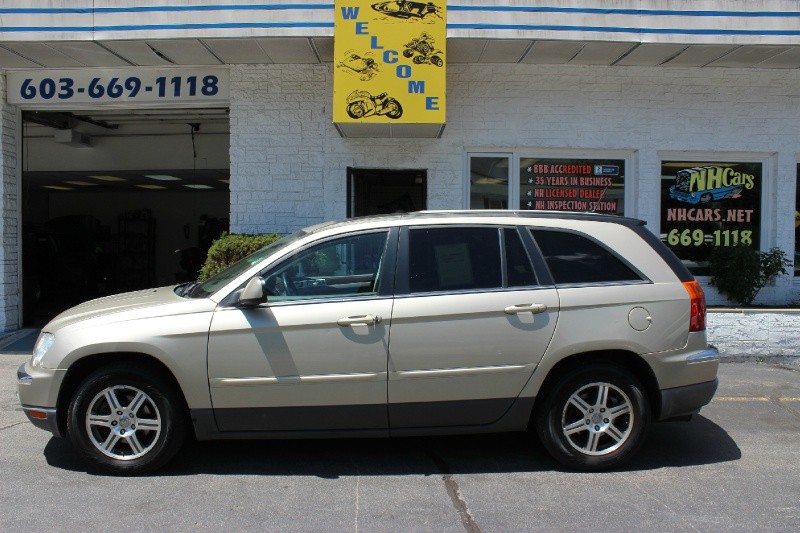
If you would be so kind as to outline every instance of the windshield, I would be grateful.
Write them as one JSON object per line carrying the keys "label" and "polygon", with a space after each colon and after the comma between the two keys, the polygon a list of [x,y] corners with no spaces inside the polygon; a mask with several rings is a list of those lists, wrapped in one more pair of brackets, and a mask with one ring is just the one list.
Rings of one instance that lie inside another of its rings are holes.
{"label": "windshield", "polygon": [[197,282],[186,289],[180,295],[192,298],[206,298],[255,265],[259,263],[269,256],[306,235],[306,231],[301,230],[290,235],[284,237],[268,245],[245,257],[211,277],[201,282]]}

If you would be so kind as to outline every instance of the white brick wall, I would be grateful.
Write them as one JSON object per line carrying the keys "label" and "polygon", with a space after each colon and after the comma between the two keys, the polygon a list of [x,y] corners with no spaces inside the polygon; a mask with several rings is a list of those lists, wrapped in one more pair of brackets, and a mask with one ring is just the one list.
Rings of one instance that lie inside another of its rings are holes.
{"label": "white brick wall", "polygon": [[[287,232],[312,223],[346,216],[346,167],[423,168],[428,170],[428,208],[464,208],[465,184],[464,154],[466,149],[503,150],[526,148],[636,149],[631,176],[635,176],[635,205],[629,206],[628,214],[645,219],[655,232],[659,224],[660,181],[659,151],[761,152],[772,162],[771,188],[766,191],[770,207],[761,215],[773,230],[763,246],[777,245],[793,256],[796,162],[800,149],[800,70],[651,68],[641,67],[572,67],[507,64],[448,65],[447,126],[441,139],[341,139],[331,123],[332,66],[326,65],[232,66],[231,77],[231,229],[236,232]],[[788,275],[762,291],[757,302],[782,304],[800,300],[800,294]],[[710,303],[725,303],[711,288],[707,290]]]}
{"label": "white brick wall", "polygon": [[0,248],[0,332],[17,328],[19,324],[19,309],[20,303],[18,274],[19,251],[18,242],[18,230],[17,145],[17,117],[16,110],[5,104],[5,77],[0,75],[0,193],[2,197],[2,211],[0,215],[0,234],[2,241]]}
{"label": "white brick wall", "polygon": [[791,311],[779,312],[763,312],[747,310],[736,312],[712,312],[708,314],[707,331],[709,343],[717,346],[723,357],[754,356],[777,356],[790,357],[800,361],[800,313]]}

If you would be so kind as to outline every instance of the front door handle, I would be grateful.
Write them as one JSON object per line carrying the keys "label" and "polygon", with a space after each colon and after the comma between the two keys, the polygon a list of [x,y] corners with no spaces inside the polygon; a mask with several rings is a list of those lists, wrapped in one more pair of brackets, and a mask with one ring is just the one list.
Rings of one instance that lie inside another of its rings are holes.
{"label": "front door handle", "polygon": [[532,304],[519,304],[507,307],[504,310],[505,313],[510,315],[514,314],[527,313],[538,314],[546,311],[547,307],[545,304],[536,303]]}
{"label": "front door handle", "polygon": [[374,325],[379,323],[383,320],[380,316],[372,315],[357,315],[359,316],[354,316],[342,318],[337,321],[338,325],[343,327],[354,326],[352,327],[361,326],[365,326]]}

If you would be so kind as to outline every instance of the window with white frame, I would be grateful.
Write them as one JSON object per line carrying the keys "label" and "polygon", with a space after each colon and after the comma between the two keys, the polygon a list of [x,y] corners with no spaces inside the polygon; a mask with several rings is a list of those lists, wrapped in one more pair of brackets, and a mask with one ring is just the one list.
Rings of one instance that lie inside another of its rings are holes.
{"label": "window with white frame", "polygon": [[511,204],[509,200],[511,189],[510,184],[511,158],[510,154],[470,154],[469,161],[469,209],[508,209]]}
{"label": "window with white frame", "polygon": [[628,151],[601,152],[593,150],[584,151],[546,150],[521,150],[510,153],[469,153],[469,181],[468,206],[472,209],[506,209],[592,212],[624,215],[626,203],[626,174],[632,152]]}
{"label": "window with white frame", "polygon": [[796,169],[796,200],[794,217],[795,237],[795,248],[793,261],[794,263],[794,276],[800,276],[800,162],[798,162]]}
{"label": "window with white frame", "polygon": [[661,238],[695,275],[709,275],[709,258],[714,250],[721,247],[747,246],[759,251],[763,227],[761,214],[765,182],[765,161],[751,158],[714,157],[695,159],[661,157],[661,181],[660,230]]}

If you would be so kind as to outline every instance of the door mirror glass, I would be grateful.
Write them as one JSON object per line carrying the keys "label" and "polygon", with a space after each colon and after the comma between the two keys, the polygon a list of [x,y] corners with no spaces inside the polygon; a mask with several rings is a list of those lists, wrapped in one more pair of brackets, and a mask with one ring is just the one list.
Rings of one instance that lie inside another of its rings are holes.
{"label": "door mirror glass", "polygon": [[266,301],[266,298],[263,287],[263,280],[259,277],[253,277],[246,285],[239,296],[238,303],[239,307],[255,307]]}

